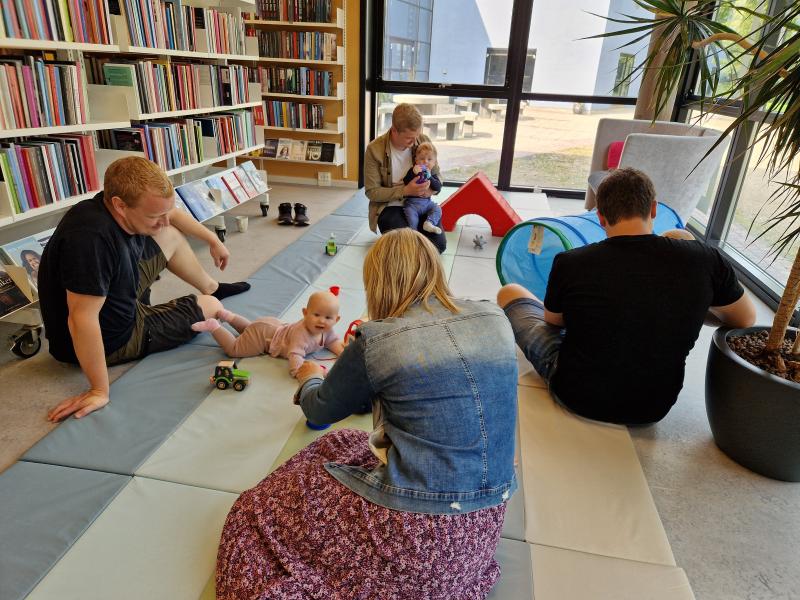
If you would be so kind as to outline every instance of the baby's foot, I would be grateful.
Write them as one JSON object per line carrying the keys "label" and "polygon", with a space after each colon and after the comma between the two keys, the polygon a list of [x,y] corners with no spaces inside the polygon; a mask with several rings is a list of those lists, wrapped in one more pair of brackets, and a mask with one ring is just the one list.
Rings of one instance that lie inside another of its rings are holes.
{"label": "baby's foot", "polygon": [[217,319],[230,323],[236,316],[233,312],[223,308],[218,311],[217,315]]}
{"label": "baby's foot", "polygon": [[221,326],[219,321],[214,318],[209,318],[204,321],[200,321],[195,323],[191,325],[191,330],[198,332],[213,332]]}
{"label": "baby's foot", "polygon": [[426,220],[423,224],[423,228],[425,231],[437,234],[441,234],[442,232],[441,228],[440,228],[430,221]]}

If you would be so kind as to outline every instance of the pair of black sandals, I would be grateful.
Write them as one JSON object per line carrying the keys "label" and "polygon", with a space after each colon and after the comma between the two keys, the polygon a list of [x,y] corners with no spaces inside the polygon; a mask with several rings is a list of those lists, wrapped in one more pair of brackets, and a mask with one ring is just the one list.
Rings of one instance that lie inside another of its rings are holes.
{"label": "pair of black sandals", "polygon": [[306,212],[308,207],[301,203],[295,203],[293,207],[291,203],[281,203],[278,207],[279,213],[277,219],[279,225],[285,225],[306,226],[311,224]]}

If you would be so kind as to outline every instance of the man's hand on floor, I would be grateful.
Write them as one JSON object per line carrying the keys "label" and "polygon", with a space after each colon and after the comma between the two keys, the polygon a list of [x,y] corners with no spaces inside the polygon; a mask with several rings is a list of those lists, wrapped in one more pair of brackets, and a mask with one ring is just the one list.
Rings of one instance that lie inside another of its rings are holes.
{"label": "man's hand on floor", "polygon": [[48,413],[48,420],[55,422],[60,421],[74,414],[75,418],[80,418],[104,406],[109,403],[109,396],[107,392],[93,390],[89,390],[81,394],[69,398],[63,401]]}

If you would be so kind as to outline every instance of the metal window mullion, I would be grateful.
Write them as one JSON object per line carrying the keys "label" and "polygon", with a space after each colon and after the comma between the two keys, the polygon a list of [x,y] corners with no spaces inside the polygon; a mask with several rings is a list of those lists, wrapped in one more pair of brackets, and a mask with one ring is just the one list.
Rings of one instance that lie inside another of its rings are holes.
{"label": "metal window mullion", "polygon": [[510,187],[516,138],[524,78],[524,74],[527,58],[527,47],[531,24],[533,5],[533,0],[515,0],[512,15],[509,39],[505,86],[508,92],[500,166],[498,176],[498,188],[504,190]]}

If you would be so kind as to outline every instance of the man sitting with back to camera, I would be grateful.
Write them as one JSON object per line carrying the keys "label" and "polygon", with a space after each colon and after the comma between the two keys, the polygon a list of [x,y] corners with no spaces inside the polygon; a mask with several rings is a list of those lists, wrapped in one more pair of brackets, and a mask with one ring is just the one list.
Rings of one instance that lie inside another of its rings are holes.
{"label": "man sitting with back to camera", "polygon": [[[59,361],[79,364],[89,382],[89,390],[66,399],[48,413],[48,418],[55,422],[74,414],[79,418],[109,403],[109,381],[107,366],[133,360],[186,343],[197,334],[191,328],[192,323],[216,315],[222,308],[221,299],[250,289],[249,283],[219,283],[205,272],[182,233],[207,243],[215,265],[222,270],[228,264],[229,252],[216,235],[185,212],[175,207],[174,188],[165,172],[154,163],[141,157],[127,157],[111,163],[105,174],[103,191],[71,208],[64,216],[44,250],[39,271],[39,298],[50,353]],[[149,306],[149,287],[165,268],[200,291],[201,295],[187,295],[156,306]]]}
{"label": "man sitting with back to camera", "polygon": [[643,172],[628,167],[614,171],[600,184],[597,193],[597,213],[608,239],[556,255],[543,303],[521,285],[505,285],[498,294],[498,304],[504,308],[514,330],[516,341],[537,372],[547,381],[554,397],[569,410],[590,419],[623,424],[646,424],[661,420],[674,404],[683,385],[685,361],[709,312],[729,327],[749,327],[755,320],[755,307],[738,281],[734,269],[719,251],[699,242],[653,235],[652,231],[657,208],[653,184]]}

